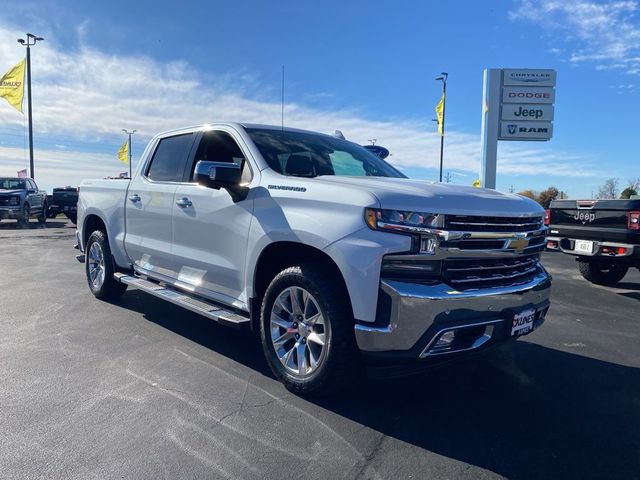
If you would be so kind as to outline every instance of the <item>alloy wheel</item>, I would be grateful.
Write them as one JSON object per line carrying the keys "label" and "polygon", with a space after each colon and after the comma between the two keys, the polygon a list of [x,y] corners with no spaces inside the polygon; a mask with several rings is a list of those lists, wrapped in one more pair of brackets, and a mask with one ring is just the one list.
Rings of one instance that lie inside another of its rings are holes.
{"label": "alloy wheel", "polygon": [[95,242],[90,245],[87,260],[90,280],[94,289],[98,289],[102,287],[105,277],[105,272],[104,255],[101,247],[99,243]]}
{"label": "alloy wheel", "polygon": [[271,342],[278,358],[287,371],[297,376],[308,376],[317,370],[321,365],[326,355],[326,345],[330,335],[330,329],[315,298],[306,289],[296,286],[285,288],[277,297],[271,309],[270,324]]}

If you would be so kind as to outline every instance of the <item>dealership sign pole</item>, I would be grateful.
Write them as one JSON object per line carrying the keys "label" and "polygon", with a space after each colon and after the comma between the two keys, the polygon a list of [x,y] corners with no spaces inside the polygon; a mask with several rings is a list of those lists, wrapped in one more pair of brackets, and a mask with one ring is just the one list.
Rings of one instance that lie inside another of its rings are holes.
{"label": "dealership sign pole", "polygon": [[551,139],[553,132],[556,74],[555,70],[541,69],[484,69],[481,141],[481,183],[483,187],[495,189],[498,140],[505,141],[547,141]]}

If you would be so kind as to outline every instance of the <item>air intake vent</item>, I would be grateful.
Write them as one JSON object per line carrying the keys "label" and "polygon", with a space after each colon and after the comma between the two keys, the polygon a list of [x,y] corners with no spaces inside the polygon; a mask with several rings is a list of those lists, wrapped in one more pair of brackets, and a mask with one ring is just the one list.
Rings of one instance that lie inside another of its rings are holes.
{"label": "air intake vent", "polygon": [[460,291],[464,290],[508,286],[522,284],[530,281],[539,272],[538,255],[530,255],[514,258],[484,259],[467,259],[445,260],[443,271],[443,275],[445,282]]}

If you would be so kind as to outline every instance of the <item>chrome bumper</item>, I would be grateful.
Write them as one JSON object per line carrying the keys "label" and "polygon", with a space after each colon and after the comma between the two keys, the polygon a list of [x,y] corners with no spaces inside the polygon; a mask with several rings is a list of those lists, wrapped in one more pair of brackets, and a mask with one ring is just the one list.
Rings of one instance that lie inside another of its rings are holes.
{"label": "chrome bumper", "polygon": [[[384,327],[362,324],[355,325],[356,342],[362,352],[404,352],[404,356],[417,358],[430,355],[428,348],[444,331],[470,329],[478,333],[478,341],[473,341],[466,350],[476,349],[486,344],[510,338],[513,315],[528,309],[534,309],[536,313],[534,328],[543,323],[549,304],[551,277],[541,268],[532,280],[524,284],[505,287],[459,292],[443,283],[429,285],[381,280],[381,295],[387,295],[391,303],[390,323]],[[463,350],[452,350],[451,354]]]}

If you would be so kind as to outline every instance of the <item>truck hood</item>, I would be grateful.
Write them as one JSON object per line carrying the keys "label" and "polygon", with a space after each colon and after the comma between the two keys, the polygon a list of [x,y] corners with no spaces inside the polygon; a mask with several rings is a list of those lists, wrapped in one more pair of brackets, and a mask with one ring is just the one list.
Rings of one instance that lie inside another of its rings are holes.
{"label": "truck hood", "polygon": [[327,184],[339,185],[368,192],[378,199],[382,208],[446,214],[489,216],[540,216],[544,214],[544,209],[536,202],[520,195],[503,193],[494,190],[401,178],[371,177],[321,176],[313,179]]}
{"label": "truck hood", "polygon": [[20,195],[24,193],[24,190],[0,190],[0,195]]}

